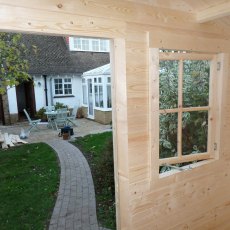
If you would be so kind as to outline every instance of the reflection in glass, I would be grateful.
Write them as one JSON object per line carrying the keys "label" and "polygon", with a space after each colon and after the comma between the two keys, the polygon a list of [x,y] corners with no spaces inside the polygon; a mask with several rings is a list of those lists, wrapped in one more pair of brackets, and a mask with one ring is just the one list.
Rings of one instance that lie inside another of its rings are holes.
{"label": "reflection in glass", "polygon": [[182,154],[185,155],[199,153],[203,153],[207,151],[207,146],[208,126],[208,111],[196,111],[194,112],[184,112],[182,116],[183,117],[182,126]]}
{"label": "reflection in glass", "polygon": [[208,102],[209,96],[209,84],[210,66],[209,61],[205,60],[187,60],[183,62],[183,107],[193,107],[204,106],[208,106],[209,100]]}
{"label": "reflection in glass", "polygon": [[168,114],[160,114],[160,147],[159,145],[160,153],[160,158],[165,158],[177,156],[177,133],[178,121],[178,117],[177,113],[172,113]]}
{"label": "reflection in glass", "polygon": [[159,72],[160,80],[159,78],[160,92],[160,109],[166,109],[177,108],[178,106],[178,65],[179,61],[175,60],[169,60],[165,61],[160,61],[160,68]]}

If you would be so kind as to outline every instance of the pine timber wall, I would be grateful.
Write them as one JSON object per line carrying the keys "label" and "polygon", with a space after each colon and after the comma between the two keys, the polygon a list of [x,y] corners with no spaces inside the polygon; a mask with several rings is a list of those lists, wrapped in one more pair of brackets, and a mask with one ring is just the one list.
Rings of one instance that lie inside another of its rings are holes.
{"label": "pine timber wall", "polygon": [[[60,35],[79,35],[111,38],[113,42],[112,58],[114,75],[113,82],[113,117],[115,145],[115,163],[118,229],[142,230],[149,229],[153,230],[170,229],[230,229],[230,143],[229,139],[230,133],[230,95],[228,54],[230,50],[229,35],[225,27],[212,22],[204,24],[195,24],[195,16],[191,14],[146,6],[118,0],[68,0],[62,1],[48,0],[0,0],[0,30],[5,31],[19,31]],[[223,81],[220,97],[224,96],[219,108],[221,115],[218,132],[219,138],[217,160],[199,167],[190,171],[182,172],[159,180],[153,177],[152,170],[154,163],[154,152],[152,152],[151,141],[152,124],[150,107],[151,103],[149,69],[149,48],[181,49],[221,53],[218,57],[222,62],[223,67],[222,72]]]}

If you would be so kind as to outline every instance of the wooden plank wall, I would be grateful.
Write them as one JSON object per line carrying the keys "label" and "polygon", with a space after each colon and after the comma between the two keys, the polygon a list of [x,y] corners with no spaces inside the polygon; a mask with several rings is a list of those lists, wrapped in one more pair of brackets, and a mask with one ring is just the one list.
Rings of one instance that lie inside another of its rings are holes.
{"label": "wooden plank wall", "polygon": [[[62,35],[76,35],[105,37],[113,39],[111,58],[113,63],[114,76],[113,81],[113,127],[115,142],[114,146],[115,152],[115,168],[118,229],[143,230],[152,229],[230,229],[230,143],[228,139],[230,135],[230,103],[228,98],[230,94],[229,75],[229,63],[226,63],[230,49],[228,29],[213,22],[202,24],[196,24],[194,15],[165,9],[151,7],[119,0],[67,0],[63,1],[51,0],[16,0],[0,0],[0,30],[6,31],[22,31],[42,34],[43,33]],[[218,57],[223,64],[222,75],[224,77],[221,94],[224,98],[219,107],[221,114],[219,137],[219,160],[214,161],[187,172],[182,172],[175,175],[160,179],[152,177],[152,169],[154,162],[154,158],[151,154],[151,122],[151,102],[149,72],[149,47],[156,48],[169,48],[207,51],[217,53],[226,52]]]}

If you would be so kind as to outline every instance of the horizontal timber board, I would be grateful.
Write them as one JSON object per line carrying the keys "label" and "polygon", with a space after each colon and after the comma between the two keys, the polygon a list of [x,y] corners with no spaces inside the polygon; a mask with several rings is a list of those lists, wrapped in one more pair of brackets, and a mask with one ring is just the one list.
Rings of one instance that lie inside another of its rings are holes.
{"label": "horizontal timber board", "polygon": [[208,53],[213,53],[230,52],[230,40],[228,39],[221,39],[213,38],[208,36],[193,34],[186,31],[180,30],[182,31],[176,31],[170,30],[161,29],[154,31],[150,32],[149,43],[150,41],[150,47],[155,48],[166,49],[179,50],[192,51],[196,51]]}
{"label": "horizontal timber board", "polygon": [[0,0],[1,6],[7,5],[12,7],[21,7],[31,9],[37,9],[47,11],[47,13],[52,12],[83,15],[87,16],[96,17],[102,17],[108,19],[112,19],[121,20],[127,22],[131,22],[150,25],[158,25],[166,27],[177,28],[186,28],[195,31],[208,31],[217,33],[221,34],[224,30],[219,28],[218,25],[211,23],[200,24],[196,22],[196,16],[197,15],[180,11],[148,6],[144,4],[132,3],[126,1],[116,0],[90,0],[92,1],[84,0],[78,0],[80,1],[70,0],[61,2],[57,0],[52,0],[48,1],[44,0],[35,0],[31,1],[25,0],[20,0],[16,1],[12,0]]}
{"label": "horizontal timber board", "polygon": [[29,31],[39,33],[46,33],[62,35],[66,34],[71,35],[78,35],[103,37],[109,38],[120,37],[124,37],[126,25],[120,21],[109,20],[105,20],[101,18],[87,16],[75,15],[70,15],[66,13],[58,12],[47,12],[43,10],[31,9],[21,7],[17,7],[13,8],[9,6],[1,6],[0,11],[0,30],[25,31]]}

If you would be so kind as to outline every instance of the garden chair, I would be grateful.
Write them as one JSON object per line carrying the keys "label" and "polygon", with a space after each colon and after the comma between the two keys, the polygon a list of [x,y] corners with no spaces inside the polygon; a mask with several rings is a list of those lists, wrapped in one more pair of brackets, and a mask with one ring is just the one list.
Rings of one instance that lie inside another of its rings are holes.
{"label": "garden chair", "polygon": [[77,109],[79,108],[75,107],[74,107],[71,115],[69,116],[67,116],[67,125],[69,125],[69,123],[73,124],[74,126],[78,126],[76,125],[76,121]]}
{"label": "garden chair", "polygon": [[24,112],[29,122],[30,128],[29,127],[28,132],[32,130],[33,128],[37,128],[38,130],[37,124],[38,126],[38,124],[41,120],[42,119],[32,120],[26,110],[27,109],[23,109]]}
{"label": "garden chair", "polygon": [[55,122],[56,128],[57,130],[59,126],[66,126],[67,124],[67,108],[61,108],[63,109],[58,109],[57,112]]}
{"label": "garden chair", "polygon": [[50,112],[55,110],[55,106],[47,106],[45,107],[46,111],[46,112]]}

